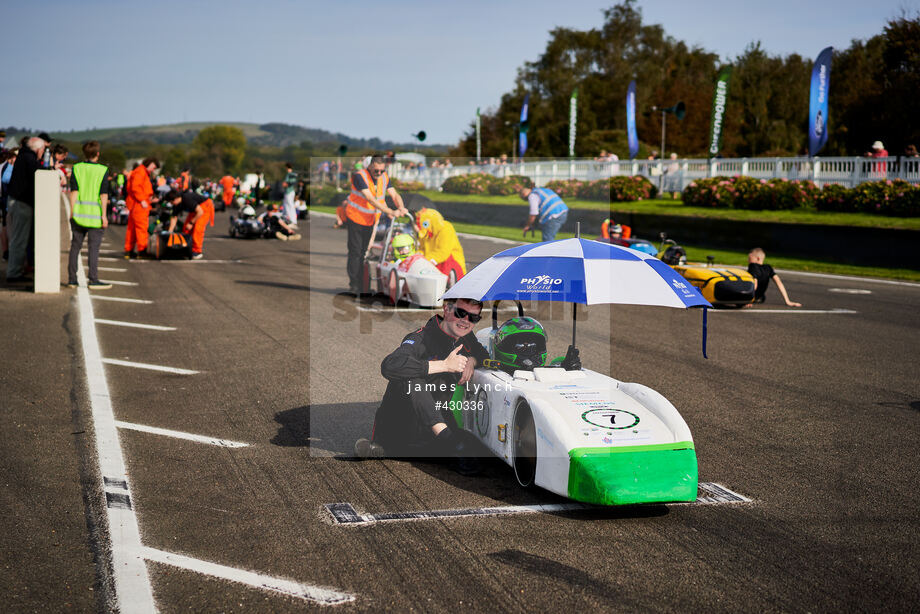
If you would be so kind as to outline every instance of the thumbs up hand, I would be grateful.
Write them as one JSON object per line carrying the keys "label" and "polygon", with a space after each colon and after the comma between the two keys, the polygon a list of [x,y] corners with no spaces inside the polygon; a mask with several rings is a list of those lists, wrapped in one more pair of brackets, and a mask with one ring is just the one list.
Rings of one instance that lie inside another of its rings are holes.
{"label": "thumbs up hand", "polygon": [[446,371],[459,373],[463,372],[466,367],[468,360],[468,358],[459,354],[459,353],[463,346],[457,346],[444,361],[445,365]]}

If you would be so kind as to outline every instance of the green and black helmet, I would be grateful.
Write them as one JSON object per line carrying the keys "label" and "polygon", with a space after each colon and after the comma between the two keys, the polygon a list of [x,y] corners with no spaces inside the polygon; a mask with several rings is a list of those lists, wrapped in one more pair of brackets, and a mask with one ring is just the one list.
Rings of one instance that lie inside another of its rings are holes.
{"label": "green and black helmet", "polygon": [[544,329],[538,321],[529,317],[515,317],[507,321],[499,328],[494,337],[494,358],[499,361],[505,370],[512,371],[517,369],[528,370],[544,366],[546,359],[547,347],[546,334]]}

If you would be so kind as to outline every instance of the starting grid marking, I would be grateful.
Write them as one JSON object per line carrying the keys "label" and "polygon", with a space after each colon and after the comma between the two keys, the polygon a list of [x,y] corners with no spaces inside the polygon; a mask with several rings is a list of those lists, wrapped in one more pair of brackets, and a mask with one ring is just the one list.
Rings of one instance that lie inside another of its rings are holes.
{"label": "starting grid marking", "polygon": [[[524,505],[403,512],[387,512],[375,514],[359,514],[350,503],[337,503],[325,504],[324,507],[331,516],[335,525],[359,526],[387,522],[434,520],[450,518],[485,517],[529,513],[549,513],[592,510],[604,510],[609,508],[574,502],[572,503]],[[697,500],[692,503],[670,503],[666,505],[674,505],[748,503],[753,500],[716,483],[699,483]]]}
{"label": "starting grid marking", "polygon": [[181,568],[243,584],[259,589],[268,590],[314,602],[320,605],[336,605],[354,601],[355,595],[328,588],[304,584],[291,580],[264,575],[182,555],[163,551],[144,546],[141,550],[141,555],[145,560]]}
{"label": "starting grid marking", "polygon": [[250,444],[188,433],[161,428],[120,421],[116,421],[115,426],[119,428],[182,439],[217,446],[231,448],[236,448],[249,447]]}
{"label": "starting grid marking", "polygon": [[175,327],[164,326],[120,321],[96,318],[95,321],[98,324],[105,324],[124,327],[136,328],[160,331],[176,331]]}
{"label": "starting grid marking", "polygon": [[119,428],[133,429],[227,447],[245,447],[249,444],[205,437],[128,423],[115,420],[103,364],[114,364],[192,375],[195,371],[102,358],[95,323],[126,325],[130,323],[94,319],[92,299],[149,304],[153,301],[91,295],[87,287],[83,263],[78,261],[78,277],[80,284],[77,293],[81,343],[86,371],[97,455],[106,505],[106,517],[108,524],[109,547],[105,547],[113,570],[114,607],[116,611],[154,614],[157,610],[146,561],[163,564],[246,585],[255,589],[271,591],[312,602],[321,606],[332,606],[355,601],[356,595],[329,588],[261,574],[143,546],[118,433]]}
{"label": "starting grid marking", "polygon": [[106,364],[151,370],[182,375],[191,375],[198,374],[198,371],[164,366],[135,362],[127,361],[116,359],[103,358],[102,362]]}
{"label": "starting grid marking", "polygon": [[100,295],[91,295],[90,299],[96,300],[100,300],[118,302],[122,302],[138,304],[153,304],[152,300],[137,299],[116,297]]}

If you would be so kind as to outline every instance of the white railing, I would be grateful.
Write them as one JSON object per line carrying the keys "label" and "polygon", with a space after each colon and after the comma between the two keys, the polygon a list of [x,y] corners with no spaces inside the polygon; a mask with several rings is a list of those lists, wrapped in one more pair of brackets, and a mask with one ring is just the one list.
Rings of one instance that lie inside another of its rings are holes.
{"label": "white railing", "polygon": [[589,181],[616,176],[642,175],[648,177],[665,191],[681,191],[694,180],[708,177],[742,175],[760,179],[783,178],[791,180],[812,180],[820,187],[831,183],[852,187],[867,181],[902,179],[915,184],[920,183],[920,158],[889,157],[883,158],[843,157],[823,158],[794,157],[790,158],[765,158],[645,160],[602,162],[581,159],[528,161],[503,164],[462,165],[432,168],[405,168],[399,163],[390,165],[389,172],[391,176],[402,181],[420,181],[429,189],[438,189],[450,177],[474,173],[488,173],[498,177],[523,175],[531,178],[538,187],[554,180],[574,180]]}

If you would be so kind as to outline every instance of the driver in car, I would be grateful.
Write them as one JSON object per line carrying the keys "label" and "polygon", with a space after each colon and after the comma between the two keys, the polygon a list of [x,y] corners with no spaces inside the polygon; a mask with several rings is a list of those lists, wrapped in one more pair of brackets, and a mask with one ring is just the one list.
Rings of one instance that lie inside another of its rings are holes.
{"label": "driver in car", "polygon": [[[540,322],[530,317],[521,316],[508,319],[493,335],[493,348],[494,360],[498,362],[500,369],[510,374],[517,370],[531,371],[535,368],[546,366],[547,346],[547,334]],[[578,350],[570,345],[565,357],[554,359],[549,366],[560,366],[567,370],[581,370],[581,365]]]}

